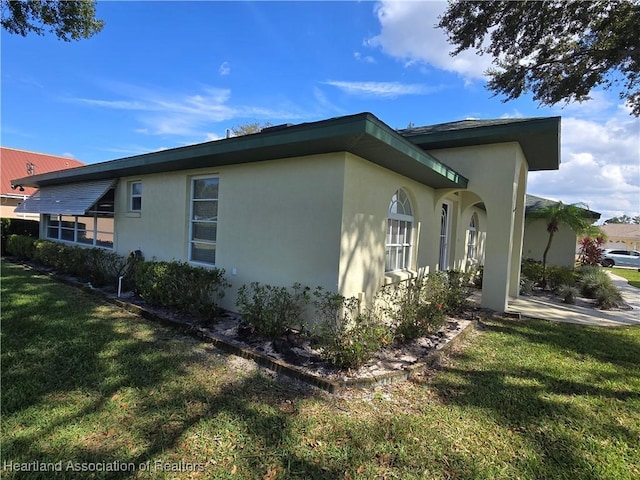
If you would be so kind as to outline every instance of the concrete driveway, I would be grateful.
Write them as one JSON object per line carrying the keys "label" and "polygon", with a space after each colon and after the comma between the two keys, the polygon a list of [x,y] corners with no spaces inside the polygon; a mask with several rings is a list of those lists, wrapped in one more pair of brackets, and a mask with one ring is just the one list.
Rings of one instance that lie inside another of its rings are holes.
{"label": "concrete driveway", "polygon": [[518,313],[523,317],[533,318],[595,326],[609,326],[640,325],[640,289],[630,286],[626,280],[607,271],[616,286],[620,290],[625,301],[633,309],[627,310],[599,310],[583,302],[575,305],[564,304],[559,298],[551,296],[533,296],[529,297],[523,296],[509,302],[509,313]]}

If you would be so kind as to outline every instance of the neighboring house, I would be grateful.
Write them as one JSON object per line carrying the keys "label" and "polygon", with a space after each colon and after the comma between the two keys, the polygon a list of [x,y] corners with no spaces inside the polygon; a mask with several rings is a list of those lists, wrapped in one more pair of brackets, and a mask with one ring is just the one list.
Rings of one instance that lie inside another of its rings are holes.
{"label": "neighboring house", "polygon": [[603,248],[611,249],[640,250],[640,224],[606,224],[599,227],[606,234],[607,240]]}
{"label": "neighboring house", "polygon": [[32,152],[4,147],[0,147],[1,180],[0,185],[0,218],[25,218],[39,221],[39,214],[25,213],[18,214],[14,212],[15,207],[35,192],[36,188],[25,186],[18,188],[12,189],[11,180],[15,178],[45,173],[57,170],[66,169],[82,166],[85,164],[70,158]]}
{"label": "neighboring house", "polygon": [[[555,234],[547,258],[547,264],[574,268],[576,260],[576,247],[578,239],[577,234],[565,224],[560,224],[559,229]],[[541,261],[549,238],[546,221],[542,219],[525,220],[525,228],[522,258]],[[526,215],[533,211],[552,206],[558,202],[531,195],[526,195]],[[585,217],[590,219],[593,224],[601,217],[600,213],[583,208]]]}
{"label": "neighboring house", "polygon": [[518,296],[524,222],[525,192],[528,171],[557,169],[559,164],[560,118],[471,120],[396,131],[368,112],[316,122],[272,127],[257,133],[89,165],[78,169],[15,179],[15,183],[40,189],[17,210],[42,214],[40,237],[109,248],[123,255],[139,249],[147,259],[187,261],[195,265],[222,267],[233,286],[221,306],[234,310],[237,288],[252,281],[285,286],[298,282],[312,287],[317,286],[369,301],[383,284],[409,279],[420,271],[461,268],[476,264],[484,264],[483,306],[504,312],[510,296]]}

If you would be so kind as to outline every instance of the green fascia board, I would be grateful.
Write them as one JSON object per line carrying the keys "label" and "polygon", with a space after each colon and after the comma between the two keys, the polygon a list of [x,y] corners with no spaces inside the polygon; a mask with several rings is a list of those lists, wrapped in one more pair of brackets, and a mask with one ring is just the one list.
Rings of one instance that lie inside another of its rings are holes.
{"label": "green fascia board", "polygon": [[560,163],[560,127],[561,117],[539,117],[533,118],[486,120],[473,120],[408,129],[400,131],[402,135],[427,151],[449,148],[498,143],[515,142],[519,143],[527,160],[530,171],[551,170],[558,170]]}
{"label": "green fascia board", "polygon": [[259,133],[182,147],[104,162],[13,180],[12,184],[36,187],[59,184],[210,167],[215,167],[337,152],[349,152],[434,188],[467,188],[468,180],[445,165],[379,120],[372,114],[367,112],[358,114],[279,128],[275,127]]}

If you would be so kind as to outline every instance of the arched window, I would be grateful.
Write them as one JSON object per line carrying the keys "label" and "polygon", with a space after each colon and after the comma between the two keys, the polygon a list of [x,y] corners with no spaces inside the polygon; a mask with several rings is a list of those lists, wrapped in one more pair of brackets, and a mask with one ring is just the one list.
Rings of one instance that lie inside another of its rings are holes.
{"label": "arched window", "polygon": [[413,227],[413,212],[409,198],[403,190],[399,189],[393,195],[390,203],[388,215],[385,255],[385,271],[394,271],[410,268]]}
{"label": "arched window", "polygon": [[469,232],[467,248],[467,260],[477,259],[477,250],[478,226],[477,215],[474,213],[471,217],[469,228]]}

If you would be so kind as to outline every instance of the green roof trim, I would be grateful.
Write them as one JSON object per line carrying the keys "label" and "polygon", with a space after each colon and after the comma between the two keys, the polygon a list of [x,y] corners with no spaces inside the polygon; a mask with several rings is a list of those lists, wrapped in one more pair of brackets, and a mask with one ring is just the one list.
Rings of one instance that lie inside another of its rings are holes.
{"label": "green roof trim", "polygon": [[367,112],[358,114],[290,126],[272,127],[259,133],[198,144],[88,165],[81,167],[12,180],[12,184],[38,187],[52,185],[202,168],[213,167],[338,152],[348,152],[434,188],[467,188],[468,179],[456,172],[379,120],[372,114]]}
{"label": "green roof trim", "polygon": [[514,118],[487,120],[465,120],[422,127],[418,127],[400,130],[399,133],[427,151],[450,148],[497,143],[518,142],[523,150],[529,166],[529,171],[550,170],[558,169],[560,162],[560,125],[561,117],[539,117],[537,118]]}

